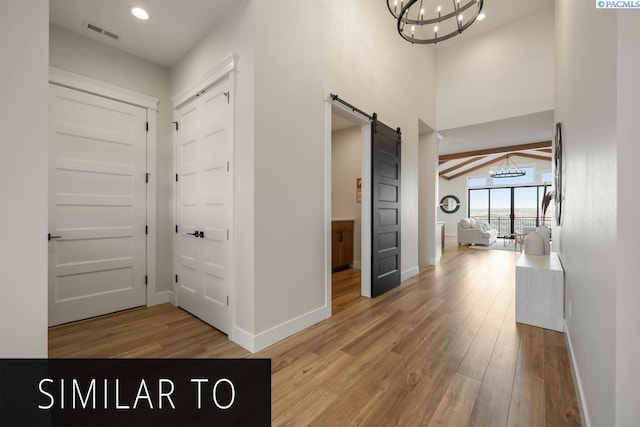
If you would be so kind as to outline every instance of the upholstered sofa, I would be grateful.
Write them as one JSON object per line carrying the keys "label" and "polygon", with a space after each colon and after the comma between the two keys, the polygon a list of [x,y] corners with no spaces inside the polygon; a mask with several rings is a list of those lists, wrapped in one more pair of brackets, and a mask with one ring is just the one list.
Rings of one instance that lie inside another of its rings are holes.
{"label": "upholstered sofa", "polygon": [[464,218],[457,223],[457,231],[458,245],[467,244],[471,245],[478,244],[487,246],[493,243],[497,240],[497,230],[493,229],[490,225],[472,218]]}

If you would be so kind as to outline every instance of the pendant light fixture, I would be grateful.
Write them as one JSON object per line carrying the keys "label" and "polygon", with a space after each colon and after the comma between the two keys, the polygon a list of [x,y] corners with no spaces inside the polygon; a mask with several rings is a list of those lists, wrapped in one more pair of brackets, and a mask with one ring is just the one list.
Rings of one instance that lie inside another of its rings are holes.
{"label": "pendant light fixture", "polygon": [[397,21],[397,30],[402,38],[412,43],[423,44],[434,44],[448,39],[460,34],[476,21],[484,19],[484,14],[482,14],[483,0],[452,0],[453,5],[445,8],[440,3],[450,4],[448,0],[387,0],[388,9]]}
{"label": "pendant light fixture", "polygon": [[507,178],[518,177],[526,175],[526,172],[522,169],[518,167],[514,161],[510,159],[510,155],[508,153],[505,160],[501,163],[497,169],[493,169],[489,171],[490,177],[495,178]]}

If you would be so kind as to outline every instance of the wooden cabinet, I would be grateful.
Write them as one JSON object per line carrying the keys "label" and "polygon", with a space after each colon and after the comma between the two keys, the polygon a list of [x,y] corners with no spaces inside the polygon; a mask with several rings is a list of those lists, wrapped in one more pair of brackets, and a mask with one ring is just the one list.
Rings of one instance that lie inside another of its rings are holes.
{"label": "wooden cabinet", "polygon": [[354,220],[334,220],[332,223],[332,272],[348,269],[353,262],[353,244],[354,224]]}

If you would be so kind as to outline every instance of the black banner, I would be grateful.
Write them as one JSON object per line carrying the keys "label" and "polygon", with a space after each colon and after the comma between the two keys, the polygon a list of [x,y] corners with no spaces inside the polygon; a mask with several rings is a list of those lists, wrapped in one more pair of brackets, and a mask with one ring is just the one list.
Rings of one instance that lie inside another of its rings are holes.
{"label": "black banner", "polygon": [[271,421],[271,363],[269,359],[0,359],[0,426],[217,426],[268,426]]}

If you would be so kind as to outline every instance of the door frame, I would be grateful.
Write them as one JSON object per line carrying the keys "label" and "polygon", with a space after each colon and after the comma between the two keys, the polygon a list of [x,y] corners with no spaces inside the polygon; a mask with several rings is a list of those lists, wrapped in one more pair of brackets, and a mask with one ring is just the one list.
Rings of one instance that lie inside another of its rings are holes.
{"label": "door frame", "polygon": [[54,67],[49,67],[49,83],[140,107],[146,109],[149,128],[147,133],[146,148],[146,169],[149,176],[149,181],[146,187],[146,222],[148,226],[148,233],[146,237],[146,272],[147,278],[146,301],[147,307],[171,301],[171,295],[169,291],[156,293],[156,207],[157,189],[156,160],[157,116],[159,99],[140,93],[104,82]]}
{"label": "door frame", "polygon": [[327,307],[327,317],[331,317],[332,305],[332,270],[331,266],[332,246],[331,226],[332,218],[332,135],[331,125],[333,109],[355,123],[360,125],[361,131],[361,176],[362,180],[361,197],[361,295],[365,297],[371,297],[371,225],[372,221],[371,214],[371,121],[366,117],[331,99],[329,90],[324,89],[324,95],[325,107],[324,111],[325,115],[325,307]]}
{"label": "door frame", "polygon": [[[233,149],[230,161],[233,184],[233,193],[232,213],[229,227],[230,231],[230,238],[229,242],[231,254],[231,260],[228,274],[229,279],[228,330],[227,336],[229,340],[236,342],[235,332],[236,328],[236,288],[235,284],[237,255],[236,251],[234,227],[237,211],[236,207],[235,186],[237,180],[235,164],[236,156],[235,131],[236,115],[236,101],[235,94],[236,90],[235,75],[238,70],[239,55],[231,53],[194,83],[172,96],[171,101],[172,120],[177,121],[177,109],[194,98],[198,94],[228,77],[229,79],[230,93],[229,98],[233,100],[232,123],[231,128]],[[178,306],[178,294],[175,280],[178,270],[177,260],[179,255],[176,242],[177,236],[173,232],[173,241],[172,268],[174,277],[172,281],[173,297],[171,302],[174,306]],[[172,139],[173,151],[173,177],[178,175],[177,155],[178,145],[177,134],[174,126]],[[175,226],[178,217],[177,206],[178,201],[177,197],[178,191],[177,184],[174,179],[172,194],[172,220]]]}

